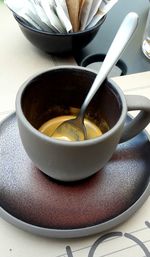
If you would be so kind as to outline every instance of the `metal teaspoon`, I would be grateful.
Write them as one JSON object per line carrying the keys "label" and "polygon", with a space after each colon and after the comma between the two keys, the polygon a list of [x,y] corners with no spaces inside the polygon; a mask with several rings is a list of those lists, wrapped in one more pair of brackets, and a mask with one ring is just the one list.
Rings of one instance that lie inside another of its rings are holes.
{"label": "metal teaspoon", "polygon": [[86,134],[86,129],[84,123],[84,118],[86,110],[90,102],[95,94],[102,84],[106,77],[118,60],[120,56],[125,48],[128,42],[136,29],[138,22],[138,16],[136,13],[132,12],[128,14],[127,14],[122,23],[109,49],[107,54],[97,75],[86,97],[76,118],[68,120],[59,125],[51,136],[58,139],[59,138],[66,138],[66,140],[74,141],[78,141],[87,139]]}

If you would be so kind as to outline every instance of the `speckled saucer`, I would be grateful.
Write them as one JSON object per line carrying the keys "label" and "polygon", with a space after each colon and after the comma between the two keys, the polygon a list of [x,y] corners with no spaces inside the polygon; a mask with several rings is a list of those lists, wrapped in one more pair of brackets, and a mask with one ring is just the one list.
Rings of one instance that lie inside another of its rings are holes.
{"label": "speckled saucer", "polygon": [[0,199],[1,206],[0,209],[0,216],[20,228],[42,236],[56,237],[61,238],[86,236],[106,230],[110,229],[124,221],[128,218],[142,205],[149,195],[150,183],[150,143],[145,132],[143,132],[133,139],[125,143],[119,145],[112,158],[106,166],[95,175],[85,180],[74,183],[61,183],[50,178],[35,167],[26,154],[20,141],[15,112],[1,123],[0,128]]}

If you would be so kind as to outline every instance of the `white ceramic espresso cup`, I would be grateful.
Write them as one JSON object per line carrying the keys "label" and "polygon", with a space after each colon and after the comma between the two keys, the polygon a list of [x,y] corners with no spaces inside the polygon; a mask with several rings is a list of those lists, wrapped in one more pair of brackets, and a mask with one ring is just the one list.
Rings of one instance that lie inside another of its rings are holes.
{"label": "white ceramic espresso cup", "polygon": [[[150,121],[150,100],[142,96],[125,96],[120,88],[114,82],[106,80],[95,96],[92,100],[87,110],[90,115],[98,119],[100,115],[105,118],[110,128],[107,132],[100,136],[95,138],[76,142],[71,142],[60,140],[44,135],[38,130],[41,125],[48,120],[57,116],[64,115],[63,111],[68,112],[70,107],[80,108],[86,95],[89,90],[96,75],[93,71],[87,69],[82,67],[70,66],[61,66],[49,70],[36,75],[25,82],[18,91],[16,99],[16,111],[20,135],[23,145],[29,157],[40,170],[52,178],[63,181],[74,181],[86,178],[99,171],[110,159],[119,143],[130,139],[142,131]],[[125,124],[127,113],[130,110],[140,110],[139,114],[128,123],[130,124]]]}

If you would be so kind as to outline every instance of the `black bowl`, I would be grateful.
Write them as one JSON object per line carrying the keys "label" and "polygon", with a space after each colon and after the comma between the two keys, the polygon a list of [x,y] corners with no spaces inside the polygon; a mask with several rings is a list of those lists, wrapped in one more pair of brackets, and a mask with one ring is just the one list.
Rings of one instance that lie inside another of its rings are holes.
{"label": "black bowl", "polygon": [[42,31],[40,31],[32,27],[23,21],[17,16],[14,13],[14,17],[18,23],[21,30],[27,39],[35,46],[43,51],[44,51],[48,53],[56,54],[60,55],[73,52],[83,48],[84,47],[93,40],[93,39],[97,33],[104,21],[106,17],[105,15],[96,25],[89,29],[85,30],[81,32],[69,33],[53,33]]}

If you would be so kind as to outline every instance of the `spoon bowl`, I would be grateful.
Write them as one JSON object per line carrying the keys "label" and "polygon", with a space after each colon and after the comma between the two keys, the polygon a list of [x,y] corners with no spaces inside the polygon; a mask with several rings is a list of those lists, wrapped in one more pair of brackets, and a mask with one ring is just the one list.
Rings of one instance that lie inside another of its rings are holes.
{"label": "spoon bowl", "polygon": [[85,126],[82,118],[79,117],[81,116],[77,116],[76,118],[65,121],[60,125],[56,128],[56,129],[52,134],[51,136],[58,139],[62,139],[70,141],[79,141],[87,139],[87,133],[86,128]]}
{"label": "spoon bowl", "polygon": [[97,91],[99,89],[103,82],[106,78],[108,74],[114,66],[127,45],[137,26],[138,22],[138,16],[136,13],[130,12],[124,19],[111,45],[106,56],[102,65],[95,79],[93,84],[90,89],[86,97],[76,118],[74,119],[68,120],[64,122],[59,126],[58,126],[54,132],[51,136],[57,138],[70,140],[68,141],[78,141],[85,140],[87,139],[87,135],[86,130],[84,123],[84,118],[87,107]]}

